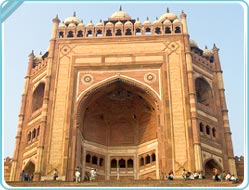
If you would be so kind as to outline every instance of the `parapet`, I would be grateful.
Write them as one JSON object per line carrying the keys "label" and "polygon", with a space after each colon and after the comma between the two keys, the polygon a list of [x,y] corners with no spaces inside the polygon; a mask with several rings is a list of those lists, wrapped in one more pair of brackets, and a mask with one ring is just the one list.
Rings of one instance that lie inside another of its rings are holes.
{"label": "parapet", "polygon": [[175,14],[169,12],[169,10],[158,19],[158,17],[152,24],[148,18],[143,23],[139,21],[139,18],[133,19],[126,13],[121,9],[112,14],[110,18],[106,21],[100,20],[95,26],[91,21],[85,25],[81,19],[77,18],[75,12],[73,16],[66,19],[59,26],[57,30],[57,38],[79,38],[102,37],[109,37],[130,36],[156,35],[162,35],[166,34],[167,35],[182,34],[183,23],[182,23]]}

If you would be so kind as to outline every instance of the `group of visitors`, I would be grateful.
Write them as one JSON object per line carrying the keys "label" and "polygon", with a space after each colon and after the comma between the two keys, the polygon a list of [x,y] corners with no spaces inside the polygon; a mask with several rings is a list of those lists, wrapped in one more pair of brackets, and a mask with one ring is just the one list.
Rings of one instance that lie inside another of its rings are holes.
{"label": "group of visitors", "polygon": [[20,174],[20,181],[33,181],[33,174],[30,174],[26,172],[23,170],[22,171]]}
{"label": "group of visitors", "polygon": [[[231,181],[234,183],[238,183],[239,181],[239,179],[234,176],[232,173],[232,175],[228,172],[227,174],[224,170],[222,173],[219,173],[219,171],[217,168],[213,168],[212,173],[213,171],[213,179],[216,181]],[[195,171],[192,173],[188,171],[185,169],[183,169],[183,171],[182,176],[184,180],[193,179],[205,179],[205,175],[204,175],[203,171],[199,172]],[[97,169],[91,168],[89,172],[86,172],[86,174],[83,179],[85,181],[92,181],[96,180],[97,173],[96,170]],[[33,174],[29,174],[23,170],[22,171],[20,174],[20,181],[33,181]],[[80,182],[81,180],[81,176],[80,169],[78,166],[77,169],[75,171],[75,179],[76,183]],[[164,176],[169,180],[173,180],[174,179],[174,175],[173,170],[170,170],[166,176],[165,175],[165,173],[162,173],[163,178],[164,180]],[[54,169],[53,176],[53,180],[57,180],[58,176],[58,170],[56,169]]]}
{"label": "group of visitors", "polygon": [[196,171],[195,171],[192,173],[188,171],[185,169],[183,169],[183,171],[182,176],[184,180],[193,179],[205,179],[205,175],[204,175],[203,171],[198,172]]}
{"label": "group of visitors", "polygon": [[217,168],[213,168],[213,179],[216,181],[232,181],[234,183],[238,183],[239,181],[239,179],[234,176],[236,175],[232,174],[231,176],[230,172],[226,173],[224,170],[222,173],[219,173],[219,170]]}
{"label": "group of visitors", "polygon": [[[96,169],[92,168],[91,169],[88,173],[87,171],[83,179],[85,181],[92,181],[96,180],[96,178],[97,174]],[[75,170],[75,176],[74,180],[77,184],[78,183],[81,181],[81,176],[80,169],[78,166]],[[53,176],[53,180],[57,180],[58,176],[58,170],[56,169],[54,169]]]}
{"label": "group of visitors", "polygon": [[[183,171],[182,175],[183,179],[187,180],[190,179],[205,179],[205,176],[202,171],[200,172],[195,171],[192,173],[188,171],[185,169],[183,169]],[[172,179],[174,179],[174,175],[173,170],[170,170],[166,176],[165,173],[162,173],[162,179],[174,180]]]}
{"label": "group of visitors", "polygon": [[[96,169],[93,168],[92,167],[88,173],[87,171],[83,179],[85,181],[95,181],[97,176],[97,174]],[[76,169],[75,174],[75,179],[76,183],[80,182],[81,178],[80,170],[78,169]]]}
{"label": "group of visitors", "polygon": [[161,179],[165,179],[172,180],[174,179],[174,175],[173,170],[170,170],[168,173],[164,172],[161,173]]}

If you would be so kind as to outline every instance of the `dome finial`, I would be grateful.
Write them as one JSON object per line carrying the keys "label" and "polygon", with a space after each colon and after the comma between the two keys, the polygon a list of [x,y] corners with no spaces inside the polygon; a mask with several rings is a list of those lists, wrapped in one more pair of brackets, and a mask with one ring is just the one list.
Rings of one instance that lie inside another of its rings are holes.
{"label": "dome finial", "polygon": [[74,17],[76,17],[76,11],[74,11],[73,14]]}
{"label": "dome finial", "polygon": [[29,57],[34,57],[34,50],[32,50],[32,51],[29,55]]}
{"label": "dome finial", "polygon": [[167,13],[169,13],[170,12],[168,6],[167,9]]}
{"label": "dome finial", "polygon": [[219,51],[219,47],[218,49],[215,43],[213,45],[213,49],[211,50],[215,51]]}
{"label": "dome finial", "polygon": [[139,17],[137,17],[137,21],[139,21]]}
{"label": "dome finial", "polygon": [[149,18],[148,15],[146,19],[148,22]]}
{"label": "dome finial", "polygon": [[186,18],[186,15],[183,9],[181,12],[181,16],[180,14],[181,18]]}
{"label": "dome finial", "polygon": [[122,11],[122,6],[120,5],[119,11]]}
{"label": "dome finial", "polygon": [[205,45],[205,49],[208,49],[207,46],[208,45]]}
{"label": "dome finial", "polygon": [[56,14],[56,17],[51,21],[56,22],[60,22],[59,17],[58,19],[58,14]]}

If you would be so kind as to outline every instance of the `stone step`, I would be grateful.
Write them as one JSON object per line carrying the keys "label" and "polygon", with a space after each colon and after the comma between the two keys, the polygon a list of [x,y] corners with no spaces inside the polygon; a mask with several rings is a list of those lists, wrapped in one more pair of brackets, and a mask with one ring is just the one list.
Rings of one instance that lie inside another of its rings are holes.
{"label": "stone step", "polygon": [[92,181],[93,182],[87,181],[83,181],[78,183],[70,181],[49,181],[29,182],[7,182],[9,186],[16,187],[235,187],[240,185],[242,183],[234,183],[226,181],[217,182],[212,180],[190,180],[176,179],[174,180],[118,180],[120,181],[114,180]]}

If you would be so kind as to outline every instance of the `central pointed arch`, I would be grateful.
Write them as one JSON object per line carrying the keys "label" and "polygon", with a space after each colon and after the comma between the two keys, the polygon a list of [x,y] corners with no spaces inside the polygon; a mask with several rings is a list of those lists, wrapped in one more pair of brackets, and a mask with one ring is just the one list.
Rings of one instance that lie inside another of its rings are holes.
{"label": "central pointed arch", "polygon": [[76,115],[76,120],[79,119],[81,110],[80,109],[87,99],[89,97],[97,91],[101,89],[105,88],[118,81],[122,81],[122,82],[131,86],[133,86],[139,89],[149,96],[152,101],[156,104],[157,110],[160,110],[161,104],[160,106],[161,98],[160,96],[153,88],[146,84],[126,76],[118,74],[114,76],[97,83],[97,84],[92,85],[92,86],[85,90],[77,97],[76,110],[75,109]]}
{"label": "central pointed arch", "polygon": [[[154,154],[156,159],[157,155],[158,143],[159,118],[161,104],[160,97],[156,91],[151,87],[144,83],[123,75],[116,75],[93,85],[81,93],[77,100],[75,107],[75,117],[74,128],[75,132],[73,132],[77,138],[74,145],[75,149],[75,158],[74,162],[82,168],[82,172],[88,171],[90,166],[103,171],[103,174],[99,174],[104,180],[106,175],[110,179],[113,174],[108,171],[114,172],[113,164],[113,160],[117,160],[117,165],[124,174],[135,179],[140,178],[136,172],[140,166],[133,164],[140,157],[141,151],[146,149],[150,154]],[[96,157],[96,163],[93,163],[90,158]],[[154,170],[150,175],[156,176],[156,170]],[[155,158],[152,165],[156,166],[157,161]],[[84,152],[80,151],[80,147],[83,147]],[[105,165],[99,163],[101,159]],[[146,147],[150,143],[150,148]],[[143,167],[150,167],[148,165]]]}

